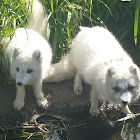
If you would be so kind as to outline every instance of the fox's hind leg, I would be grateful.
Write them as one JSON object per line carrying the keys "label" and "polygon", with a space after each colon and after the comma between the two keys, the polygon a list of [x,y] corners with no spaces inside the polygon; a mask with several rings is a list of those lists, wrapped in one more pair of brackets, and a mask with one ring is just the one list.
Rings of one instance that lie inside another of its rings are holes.
{"label": "fox's hind leg", "polygon": [[41,108],[47,109],[48,107],[48,101],[44,96],[44,95],[42,91],[42,82],[37,82],[33,85],[35,96],[36,97],[38,106],[43,107]]}
{"label": "fox's hind leg", "polygon": [[13,104],[15,109],[19,110],[24,107],[24,103],[25,93],[25,87],[23,86],[18,86],[17,84],[17,91],[16,98]]}

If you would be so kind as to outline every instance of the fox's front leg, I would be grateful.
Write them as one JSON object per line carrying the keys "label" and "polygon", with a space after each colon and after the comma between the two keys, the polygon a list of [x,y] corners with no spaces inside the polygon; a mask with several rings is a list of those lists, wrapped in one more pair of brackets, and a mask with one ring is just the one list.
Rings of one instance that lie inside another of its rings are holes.
{"label": "fox's front leg", "polygon": [[90,96],[90,100],[91,104],[90,109],[90,114],[93,116],[98,116],[99,112],[98,107],[98,102],[99,98],[97,93],[93,85],[91,91]]}
{"label": "fox's front leg", "polygon": [[37,99],[37,102],[38,106],[39,106],[46,109],[48,108],[48,101],[44,96],[44,95],[42,91],[42,82],[36,82],[33,86],[34,91],[36,99]]}
{"label": "fox's front leg", "polygon": [[16,98],[13,104],[15,109],[19,110],[24,107],[25,91],[25,87],[23,86],[21,86],[17,85],[17,91]]}

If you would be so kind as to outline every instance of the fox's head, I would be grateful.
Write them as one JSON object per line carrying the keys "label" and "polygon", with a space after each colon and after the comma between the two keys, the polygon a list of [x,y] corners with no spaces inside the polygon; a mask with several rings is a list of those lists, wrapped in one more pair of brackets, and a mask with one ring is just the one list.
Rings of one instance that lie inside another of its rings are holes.
{"label": "fox's head", "polygon": [[[29,85],[35,82],[37,78],[39,80],[41,77],[41,60],[42,62],[41,54],[39,50],[34,51],[32,54],[27,52],[27,51],[25,52],[22,50],[16,48],[13,52],[13,54],[11,64],[11,69],[12,75],[15,79],[16,80],[16,84],[19,86],[25,85]],[[30,51],[29,49],[28,51]]]}
{"label": "fox's head", "polygon": [[107,70],[106,80],[107,86],[106,84],[108,91],[107,91],[113,99],[114,97],[114,102],[118,104],[125,105],[129,104],[134,101],[139,97],[140,93],[140,71],[138,67],[134,64],[131,65],[133,66],[128,66],[127,68],[127,64],[121,64],[123,65],[118,65],[111,67]]}

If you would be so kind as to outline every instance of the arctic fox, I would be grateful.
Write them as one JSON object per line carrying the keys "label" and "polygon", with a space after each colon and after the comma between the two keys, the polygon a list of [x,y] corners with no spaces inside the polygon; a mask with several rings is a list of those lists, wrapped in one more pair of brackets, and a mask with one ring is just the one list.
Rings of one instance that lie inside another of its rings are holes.
{"label": "arctic fox", "polygon": [[[75,73],[74,86],[74,90],[76,95],[81,95],[82,91],[82,78],[86,83],[90,84],[92,88],[91,91],[91,95],[90,99],[91,103],[90,112],[93,115],[98,115],[98,102],[99,98],[104,99],[102,100],[108,101],[115,104],[120,104],[122,107],[122,111],[127,114],[131,112],[128,107],[129,104],[134,101],[139,97],[140,83],[140,71],[138,67],[134,63],[131,58],[123,49],[119,43],[111,33],[106,29],[102,27],[95,26],[91,28],[85,27],[80,27],[81,30],[76,37],[72,42],[71,47],[71,52],[67,55],[71,58],[64,57],[58,64],[54,64],[51,69],[50,73],[47,80],[57,82],[65,79],[65,76],[68,72],[69,77],[66,78],[71,78]],[[63,66],[58,69],[58,65],[65,61],[69,64],[67,70],[69,71],[65,71]],[[74,73],[70,74],[72,69]],[[57,73],[55,68],[57,67]],[[53,74],[52,69],[54,72]]]}
{"label": "arctic fox", "polygon": [[[18,110],[19,110],[24,107],[25,90],[25,86],[28,85],[32,85],[33,87],[38,106],[40,106],[46,109],[48,106],[48,102],[44,95],[42,91],[42,84],[43,80],[47,77],[50,67],[52,58],[52,51],[50,46],[48,42],[44,39],[47,31],[47,17],[44,12],[42,4],[37,0],[33,0],[33,8],[32,6],[33,19],[31,19],[32,17],[30,14],[30,17],[27,26],[29,28],[20,28],[16,29],[16,30],[13,37],[11,41],[8,45],[6,49],[6,55],[8,58],[10,62],[10,72],[12,76],[16,82],[17,91],[16,98],[14,102],[14,108]],[[31,14],[31,10],[30,13]]]}

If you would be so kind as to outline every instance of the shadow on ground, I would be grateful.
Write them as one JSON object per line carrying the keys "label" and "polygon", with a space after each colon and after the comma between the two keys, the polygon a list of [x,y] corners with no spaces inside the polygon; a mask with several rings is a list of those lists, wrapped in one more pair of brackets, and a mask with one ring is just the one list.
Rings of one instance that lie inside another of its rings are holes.
{"label": "shadow on ground", "polygon": [[15,86],[5,87],[0,87],[0,117],[8,115],[10,118],[10,115],[12,119],[16,117],[16,120],[20,121],[29,121],[35,113],[36,114],[49,113],[56,114],[62,116],[70,116],[78,114],[83,112],[87,112],[88,109],[89,111],[89,94],[90,86],[84,85],[84,90],[82,95],[80,96],[78,96],[74,95],[73,88],[73,82],[71,81],[63,81],[65,82],[57,83],[50,83],[52,84],[44,83],[43,86],[43,91],[45,95],[45,96],[49,101],[50,105],[47,110],[41,108],[37,106],[36,100],[32,89],[31,87],[26,87],[26,91],[25,104],[24,108],[19,111],[16,111],[13,106],[13,103],[15,99],[16,95],[16,88]]}
{"label": "shadow on ground", "polygon": [[[48,109],[46,110],[41,108],[37,106],[35,97],[33,91],[31,87],[26,87],[26,91],[25,104],[24,108],[19,111],[15,110],[13,106],[13,103],[15,99],[16,95],[16,87],[14,86],[0,87],[0,123],[3,127],[0,126],[0,130],[2,130],[5,126],[6,128],[4,129],[10,129],[11,126],[17,126],[17,124],[21,124],[27,122],[31,122],[36,115],[46,117],[50,115],[50,116],[61,120],[73,119],[76,121],[86,120],[85,123],[84,127],[77,127],[70,130],[71,135],[70,136],[71,140],[77,139],[78,140],[84,140],[88,139],[97,140],[102,140],[103,137],[104,139],[105,140],[122,140],[122,137],[120,135],[121,132],[124,132],[123,135],[125,137],[123,140],[129,139],[129,134],[131,134],[134,127],[133,123],[137,123],[137,127],[138,125],[140,126],[139,122],[140,118],[136,118],[138,119],[128,122],[121,122],[114,125],[116,126],[111,126],[109,123],[110,118],[112,122],[113,122],[118,119],[117,116],[121,117],[120,112],[120,110],[113,109],[111,110],[105,111],[105,114],[101,112],[97,119],[92,119],[89,113],[90,103],[89,96],[90,98],[89,92],[90,94],[90,86],[83,84],[84,88],[83,94],[80,96],[76,96],[73,91],[73,81],[71,80],[67,80],[69,81],[65,81],[58,83],[44,83],[43,86],[43,91],[45,95],[46,98],[48,98],[50,105]],[[130,107],[133,112],[139,112],[140,108],[139,106],[132,106]],[[140,135],[140,130],[138,126],[138,133],[136,133]],[[127,123],[132,124],[132,126],[128,125],[129,124]],[[125,129],[122,131],[123,126]],[[128,127],[126,126],[130,126],[130,130]],[[90,117],[90,119],[87,118]]]}

